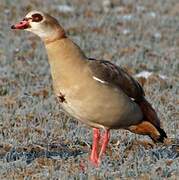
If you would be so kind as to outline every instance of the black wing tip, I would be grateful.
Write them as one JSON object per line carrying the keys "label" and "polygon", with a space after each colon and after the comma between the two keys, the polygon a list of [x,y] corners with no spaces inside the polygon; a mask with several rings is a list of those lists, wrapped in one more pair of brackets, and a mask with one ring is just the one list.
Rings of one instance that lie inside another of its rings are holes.
{"label": "black wing tip", "polygon": [[155,139],[151,137],[154,142],[157,143],[164,143],[164,141],[167,137],[167,136],[166,132],[162,129],[161,128],[157,128],[158,132],[159,130],[160,136],[159,137]]}
{"label": "black wing tip", "polygon": [[158,140],[158,141],[163,143],[165,138],[167,138],[167,134],[166,133],[163,129],[159,128],[158,130],[160,134],[160,136]]}

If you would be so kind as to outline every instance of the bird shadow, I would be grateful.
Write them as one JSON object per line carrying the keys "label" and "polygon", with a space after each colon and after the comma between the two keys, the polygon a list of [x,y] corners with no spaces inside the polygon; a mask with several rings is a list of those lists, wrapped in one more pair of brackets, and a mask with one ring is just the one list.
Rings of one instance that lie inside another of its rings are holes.
{"label": "bird shadow", "polygon": [[[32,163],[36,158],[45,157],[43,158],[56,159],[67,159],[71,157],[75,157],[74,158],[87,152],[85,150],[73,147],[71,147],[68,145],[62,143],[60,144],[50,144],[46,145],[42,144],[36,144],[30,145],[23,147],[12,147],[7,153],[3,154],[0,153],[0,159],[2,159],[6,162],[10,162],[19,160],[23,160],[24,161],[28,164]],[[1,148],[0,146],[1,152],[3,147],[1,146]]]}
{"label": "bird shadow", "polygon": [[138,148],[139,150],[140,148],[140,156],[146,154],[150,156],[150,157],[156,161],[160,159],[166,158],[167,159],[174,159],[179,158],[179,139],[168,139],[168,141],[163,144],[155,144],[151,142],[147,141],[136,141],[136,140],[131,142],[131,143],[127,145],[124,151],[124,158],[127,158],[131,153],[132,152],[136,152]]}
{"label": "bird shadow", "polygon": [[[46,158],[58,160],[61,159],[67,159],[71,157],[75,158],[76,157],[81,155],[86,154],[89,149],[89,147],[85,147],[85,145],[80,143],[76,146],[76,144],[72,146],[67,143],[65,145],[64,141],[63,143],[53,144],[30,144],[26,146],[11,147],[7,148],[7,144],[6,147],[0,144],[0,160],[2,160],[5,162],[11,162],[20,160],[24,161],[28,164],[32,163],[35,159],[40,158]],[[148,149],[149,150],[147,154],[152,158],[156,160],[163,158],[175,159],[179,157],[179,139],[177,140],[173,140],[169,143],[162,145],[154,145],[154,144],[147,141],[131,141],[131,143],[127,144],[125,149],[124,150],[122,159],[121,163],[123,164],[125,160],[131,153],[132,152],[136,151],[136,149],[140,149],[142,148],[139,153],[143,152],[144,155]]]}

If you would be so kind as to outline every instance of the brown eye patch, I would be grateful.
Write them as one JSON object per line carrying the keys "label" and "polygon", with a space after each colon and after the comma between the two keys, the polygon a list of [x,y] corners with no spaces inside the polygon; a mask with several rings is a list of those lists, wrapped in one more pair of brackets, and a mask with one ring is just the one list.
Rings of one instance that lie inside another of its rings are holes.
{"label": "brown eye patch", "polygon": [[42,15],[37,13],[38,14],[33,14],[32,17],[32,21],[35,22],[39,22],[43,20],[43,19]]}

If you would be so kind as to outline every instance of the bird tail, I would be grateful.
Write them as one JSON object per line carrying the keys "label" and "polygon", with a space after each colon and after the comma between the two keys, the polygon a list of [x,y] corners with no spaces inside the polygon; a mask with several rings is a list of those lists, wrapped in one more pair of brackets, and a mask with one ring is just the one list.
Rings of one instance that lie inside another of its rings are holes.
{"label": "bird tail", "polygon": [[160,121],[155,111],[149,102],[144,98],[138,102],[136,100],[136,102],[139,106],[140,107],[143,114],[143,119],[140,124],[134,125],[129,127],[129,130],[133,132],[138,134],[149,135],[154,142],[161,142],[163,143],[165,138],[167,138],[167,136],[164,130],[161,128]]}

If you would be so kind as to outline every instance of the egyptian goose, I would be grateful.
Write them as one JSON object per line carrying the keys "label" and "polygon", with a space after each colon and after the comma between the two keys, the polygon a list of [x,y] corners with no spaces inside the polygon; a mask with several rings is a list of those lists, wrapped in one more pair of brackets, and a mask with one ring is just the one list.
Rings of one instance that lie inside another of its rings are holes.
{"label": "egyptian goose", "polygon": [[[93,127],[93,144],[90,159],[93,164],[98,165],[100,162],[101,157],[105,152],[110,137],[109,133],[110,129],[125,129],[137,134],[148,135],[151,137],[154,142],[164,142],[164,140],[167,136],[164,130],[161,128],[160,121],[155,111],[150,104],[145,98],[145,95],[143,90],[139,83],[124,70],[108,61],[94,59],[86,57],[82,50],[71,40],[67,36],[64,30],[57,20],[48,14],[38,11],[30,11],[22,21],[11,27],[13,29],[23,29],[34,33],[42,39],[45,45],[47,52],[50,65],[53,82],[54,91],[63,108],[72,116],[90,126]],[[104,130],[102,146],[98,152],[98,148],[100,139],[100,127]]]}

